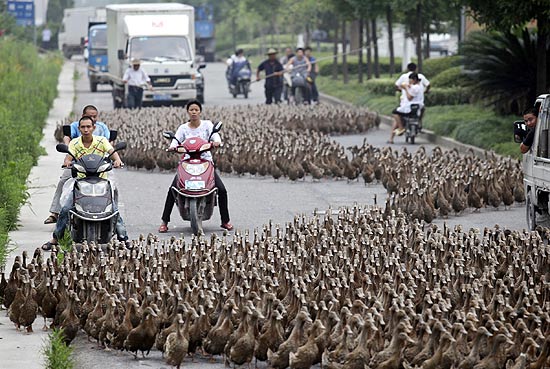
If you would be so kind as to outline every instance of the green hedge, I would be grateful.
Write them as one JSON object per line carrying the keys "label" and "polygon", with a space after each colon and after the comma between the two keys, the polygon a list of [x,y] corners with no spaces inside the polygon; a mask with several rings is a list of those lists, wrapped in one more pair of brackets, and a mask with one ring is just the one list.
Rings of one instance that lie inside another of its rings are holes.
{"label": "green hedge", "polygon": [[[323,76],[332,76],[332,60],[325,60],[319,64],[319,74]],[[357,58],[356,56],[351,56],[347,62],[348,66],[348,72],[351,74],[357,74],[359,69]],[[380,74],[385,74],[389,73],[389,58],[381,58],[379,63],[380,69]],[[395,74],[398,75],[401,73],[401,58],[395,58]],[[338,71],[339,74],[343,73],[341,58],[339,58]],[[364,57],[364,62],[363,69],[365,76],[367,72],[367,65]]]}
{"label": "green hedge", "polygon": [[471,90],[467,88],[461,87],[456,86],[456,87],[445,88],[441,88],[435,87],[430,89],[429,93],[425,94],[425,106],[453,105],[466,104],[470,102],[471,94]]}
{"label": "green hedge", "polygon": [[423,73],[430,81],[442,72],[447,70],[460,64],[460,56],[456,55],[442,58],[431,58],[423,61],[423,65],[421,73]]}
{"label": "green hedge", "polygon": [[457,86],[465,86],[469,85],[470,79],[462,70],[462,66],[455,66],[443,71],[430,80],[433,85],[442,87],[444,86],[448,87]]}
{"label": "green hedge", "polygon": [[62,63],[62,59],[56,54],[39,56],[33,45],[8,38],[0,39],[0,109],[0,167],[0,265],[4,264],[7,251],[8,232],[15,228],[20,207],[27,197],[26,187],[25,183],[32,166],[36,164],[38,156],[42,154],[43,150],[39,145],[42,135],[42,130],[48,115],[49,110],[57,93],[56,86]]}

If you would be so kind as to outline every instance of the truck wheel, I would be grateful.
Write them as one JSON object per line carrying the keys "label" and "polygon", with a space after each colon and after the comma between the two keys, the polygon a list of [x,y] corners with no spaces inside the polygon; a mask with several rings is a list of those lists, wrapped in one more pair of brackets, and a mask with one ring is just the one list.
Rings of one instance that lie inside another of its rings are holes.
{"label": "truck wheel", "polygon": [[415,144],[415,136],[410,136],[410,140],[409,140],[411,144]]}
{"label": "truck wheel", "polygon": [[90,81],[90,91],[93,92],[97,92],[97,88],[98,84],[97,82]]}
{"label": "truck wheel", "polygon": [[303,102],[303,94],[302,89],[303,88],[299,87],[295,89],[295,104],[298,105],[302,104]]}
{"label": "truck wheel", "polygon": [[526,218],[528,230],[533,231],[535,230],[537,224],[536,223],[536,212],[534,204],[532,204],[531,195],[530,193],[527,194],[526,207]]}
{"label": "truck wheel", "polygon": [[201,233],[202,233],[202,222],[200,218],[199,220],[198,207],[198,202],[196,198],[191,198],[189,204],[189,214],[191,225],[192,230],[194,235],[197,236]]}

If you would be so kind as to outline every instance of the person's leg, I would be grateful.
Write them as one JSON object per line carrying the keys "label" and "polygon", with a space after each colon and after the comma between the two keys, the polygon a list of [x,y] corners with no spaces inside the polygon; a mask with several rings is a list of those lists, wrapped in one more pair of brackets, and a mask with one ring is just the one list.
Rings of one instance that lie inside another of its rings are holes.
{"label": "person's leg", "polygon": [[319,98],[319,96],[315,81],[315,78],[312,84],[311,83],[311,88],[312,94],[311,98],[314,102],[318,102]]}
{"label": "person's leg", "polygon": [[134,88],[133,86],[129,86],[128,89],[128,99],[127,104],[129,109],[133,109],[135,106],[135,97]]}
{"label": "person's leg", "polygon": [[136,95],[135,100],[136,108],[137,108],[141,109],[142,105],[143,95],[143,88],[137,88],[136,91]]}
{"label": "person's leg", "polygon": [[53,217],[57,217],[61,210],[60,200],[63,190],[64,185],[69,178],[71,178],[71,169],[64,168],[58,182],[55,193],[51,203],[49,211]]}
{"label": "person's leg", "polygon": [[230,222],[230,218],[228,208],[228,200],[227,191],[221,179],[216,170],[215,175],[215,184],[217,188],[218,194],[219,208],[222,224],[222,225],[226,224]]}
{"label": "person's leg", "polygon": [[162,224],[166,226],[170,221],[171,213],[173,209],[175,202],[175,198],[172,190],[172,186],[176,187],[177,183],[177,175],[173,180],[167,194],[164,207],[163,213],[161,218],[162,220]]}
{"label": "person's leg", "polygon": [[393,117],[394,119],[390,134],[389,143],[393,143],[393,140],[395,135],[395,131],[399,128],[400,124],[400,116],[397,114],[393,114]]}
{"label": "person's leg", "polygon": [[273,94],[275,103],[277,104],[281,103],[281,98],[282,90],[283,86],[281,85],[276,87],[275,86]]}
{"label": "person's leg", "polygon": [[265,88],[266,104],[272,104],[273,98],[273,89],[271,87],[267,87],[267,85]]}

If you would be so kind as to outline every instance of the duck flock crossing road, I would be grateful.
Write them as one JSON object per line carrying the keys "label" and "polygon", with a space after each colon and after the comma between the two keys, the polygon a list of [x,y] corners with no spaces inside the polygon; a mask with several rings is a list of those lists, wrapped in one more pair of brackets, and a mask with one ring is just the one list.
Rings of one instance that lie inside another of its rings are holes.
{"label": "duck flock crossing road", "polygon": [[[206,70],[206,101],[204,118],[224,122],[222,134],[225,145],[215,155],[229,194],[229,206],[235,233],[220,233],[219,218],[204,224],[206,234],[201,238],[190,237],[190,228],[174,219],[167,235],[151,234],[157,229],[166,191],[171,183],[178,157],[163,152],[169,142],[161,137],[162,130],[174,130],[187,117],[183,108],[167,108],[111,111],[108,90],[90,94],[86,77],[77,79],[75,111],[92,102],[100,108],[100,119],[119,131],[119,139],[130,144],[123,154],[128,167],[115,173],[120,192],[120,207],[134,247],[130,251],[113,244],[104,253],[95,245],[84,246],[82,254],[67,253],[62,260],[33,246],[21,251],[0,281],[0,294],[10,311],[0,327],[0,339],[16,335],[12,322],[24,329],[43,320],[66,329],[78,368],[167,368],[182,361],[185,368],[221,368],[232,365],[284,368],[387,368],[544,368],[550,366],[550,289],[548,229],[526,232],[520,163],[488,153],[481,155],[433,146],[420,134],[417,145],[385,145],[390,129],[368,110],[321,105],[306,107],[253,105],[262,102],[262,89],[255,83],[250,99],[233,99],[227,94],[222,64],[209,64]],[[36,332],[16,337],[23,344],[40,334]],[[83,64],[73,60],[82,76]]]}

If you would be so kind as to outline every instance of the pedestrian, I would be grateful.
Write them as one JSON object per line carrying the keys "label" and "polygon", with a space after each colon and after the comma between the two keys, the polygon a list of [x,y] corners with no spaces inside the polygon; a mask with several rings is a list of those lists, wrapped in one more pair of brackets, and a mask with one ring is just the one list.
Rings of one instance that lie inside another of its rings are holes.
{"label": "pedestrian", "polygon": [[[219,147],[221,144],[221,138],[217,132],[211,135],[214,125],[210,120],[202,120],[200,116],[202,112],[202,106],[200,102],[194,100],[187,103],[186,108],[189,118],[187,122],[179,126],[175,134],[176,139],[171,141],[170,149],[176,149],[178,142],[184,142],[186,138],[195,137],[199,137],[205,140],[211,140],[214,147]],[[234,227],[230,222],[230,218],[228,208],[228,200],[227,191],[217,171],[215,171],[215,185],[217,189],[219,210],[221,218],[221,228],[231,231]],[[162,216],[161,218],[162,222],[159,228],[159,233],[164,233],[168,231],[168,225],[175,202],[174,194],[171,187],[177,187],[177,176],[175,176],[169,189],[166,198]],[[213,164],[212,154],[208,151],[201,154],[201,158],[209,161]]]}
{"label": "pedestrian", "polygon": [[[535,130],[538,118],[538,110],[534,107],[526,109],[523,113],[523,120],[526,126],[527,130],[525,136],[521,135],[522,141],[520,145],[520,151],[523,155],[528,152],[533,144],[535,134]],[[518,131],[514,133],[518,136]]]}
{"label": "pedestrian", "polygon": [[[104,155],[108,153],[112,155],[113,167],[120,168],[123,164],[118,154],[114,150],[108,139],[102,136],[98,136],[92,135],[96,128],[94,119],[85,115],[78,120],[79,126],[80,136],[71,140],[69,144],[69,151],[73,156],[67,154],[64,161],[64,167],[71,168],[73,157],[79,158],[85,155],[92,154]],[[70,210],[73,206],[72,197],[69,197],[69,203],[63,204],[56,223],[56,227],[51,240],[42,245],[42,249],[47,251],[58,244],[59,239],[63,237],[67,225],[69,220],[69,214]],[[127,241],[128,237],[121,221],[117,225],[117,232],[122,231],[118,235],[120,241]]]}
{"label": "pedestrian", "polygon": [[292,85],[290,89],[290,94],[291,98],[295,101],[296,91],[297,88],[301,89],[303,92],[304,103],[308,103],[307,96],[307,91],[308,89],[306,79],[308,75],[311,70],[311,65],[307,57],[305,57],[303,48],[296,48],[296,55],[289,59],[285,66],[285,69],[291,69],[291,79]]}
{"label": "pedestrian", "polygon": [[319,66],[316,59],[312,54],[312,48],[308,46],[305,49],[305,55],[309,60],[312,66],[311,70],[308,77],[309,87],[310,92],[309,96],[312,103],[317,104],[319,99],[319,96],[316,84],[316,78],[319,73]]}
{"label": "pedestrian", "polygon": [[277,51],[271,47],[267,53],[268,59],[264,60],[257,68],[256,79],[258,82],[260,79],[260,72],[264,71],[266,76],[265,79],[265,87],[264,85],[266,100],[266,104],[271,104],[274,102],[277,104],[281,102],[281,96],[283,85],[282,76],[284,69],[281,63],[277,59]]}
{"label": "pedestrian", "polygon": [[[412,73],[416,73],[417,68],[416,64],[411,62],[407,66],[407,72],[403,73],[395,82],[395,86],[397,90],[401,91],[400,100],[404,100],[407,98],[402,86],[405,84],[408,84],[409,78]],[[420,83],[423,88],[423,92],[424,94],[428,93],[431,87],[430,81],[421,73],[417,73]],[[422,130],[422,120],[425,110],[422,106],[419,123],[419,129]]]}
{"label": "pedestrian", "polygon": [[144,86],[148,86],[151,90],[153,89],[150,78],[144,70],[140,66],[141,63],[139,59],[134,58],[131,62],[131,66],[125,71],[123,78],[123,83],[128,84],[128,108],[133,109],[142,107],[143,94]]}
{"label": "pedestrian", "polygon": [[42,31],[42,49],[47,50],[49,50],[51,47],[50,43],[52,34],[50,29],[46,26]]}
{"label": "pedestrian", "polygon": [[[56,223],[61,209],[60,200],[64,184],[71,176],[71,168],[64,168],[58,182],[55,193],[50,206],[50,215],[44,220],[44,224]],[[105,137],[108,140],[110,140],[110,131],[105,123],[98,121],[98,109],[93,105],[86,105],[82,111],[82,117],[87,116],[93,119],[95,127],[92,135]],[[79,127],[79,120],[70,123],[70,136],[64,135],[63,138],[63,142],[68,145],[72,139],[82,136]]]}
{"label": "pedestrian", "polygon": [[[288,73],[283,75],[283,97],[285,101],[289,101],[290,89],[290,73],[289,75]],[[292,48],[288,47],[285,50],[285,55],[280,58],[280,62],[284,67],[287,63],[294,55]]]}

